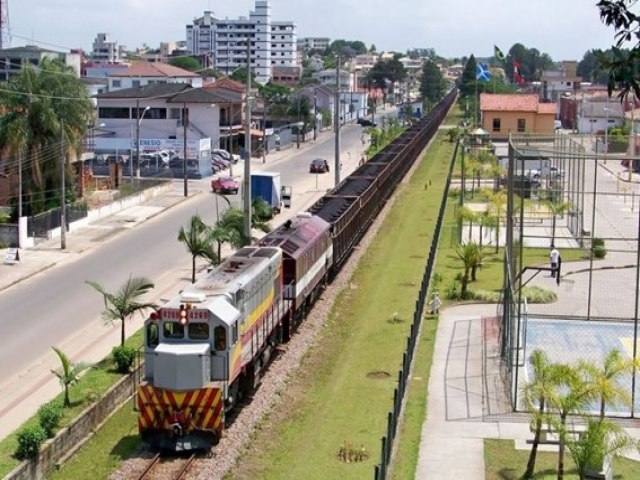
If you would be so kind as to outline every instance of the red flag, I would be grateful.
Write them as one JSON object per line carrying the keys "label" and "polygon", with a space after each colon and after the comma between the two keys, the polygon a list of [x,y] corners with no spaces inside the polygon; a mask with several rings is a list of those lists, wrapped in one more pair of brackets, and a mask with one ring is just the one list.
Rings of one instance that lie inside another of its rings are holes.
{"label": "red flag", "polygon": [[513,62],[514,74],[514,82],[519,83],[517,84],[521,86],[525,84],[525,79],[519,74],[520,62],[516,61]]}

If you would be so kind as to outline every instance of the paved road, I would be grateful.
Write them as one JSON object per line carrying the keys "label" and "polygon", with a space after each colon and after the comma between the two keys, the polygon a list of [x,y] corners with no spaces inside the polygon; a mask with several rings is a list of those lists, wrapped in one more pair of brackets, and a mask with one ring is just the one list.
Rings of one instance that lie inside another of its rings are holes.
{"label": "paved road", "polygon": [[[104,357],[119,342],[118,325],[105,325],[99,316],[104,307],[100,295],[86,284],[85,280],[96,280],[109,291],[115,291],[130,274],[149,277],[157,284],[150,300],[158,302],[175,294],[182,285],[190,280],[190,255],[176,239],[180,226],[187,225],[192,214],[199,213],[208,224],[215,221],[215,197],[210,193],[209,179],[190,182],[188,199],[182,196],[182,181],[175,181],[174,187],[138,205],[97,221],[67,236],[67,249],[61,252],[59,238],[47,241],[34,248],[21,251],[21,263],[11,266],[0,264],[0,336],[3,340],[0,350],[0,439],[6,436],[34,413],[38,406],[59,393],[59,385],[50,372],[59,362],[49,347],[58,346],[74,360],[95,362]],[[309,206],[325,191],[333,186],[335,174],[315,175],[308,173],[310,159],[318,157],[333,159],[334,145],[332,132],[324,132],[316,141],[268,155],[265,165],[261,159],[252,159],[252,170],[281,171],[283,185],[294,185],[291,209],[283,211],[274,221],[278,223]],[[363,129],[357,125],[348,125],[342,128],[342,177],[356,169],[363,147],[361,139]],[[134,332],[143,322],[137,317],[127,325],[128,333]],[[238,177],[243,168],[242,161],[233,171]],[[240,204],[238,195],[231,198],[233,203]]]}

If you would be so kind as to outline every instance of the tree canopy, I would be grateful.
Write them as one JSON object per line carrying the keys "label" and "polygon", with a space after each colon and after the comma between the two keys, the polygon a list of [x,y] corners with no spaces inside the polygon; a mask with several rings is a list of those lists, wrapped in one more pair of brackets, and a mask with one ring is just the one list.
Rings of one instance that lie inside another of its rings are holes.
{"label": "tree canopy", "polygon": [[[23,176],[24,214],[29,215],[60,205],[60,156],[63,151],[67,154],[79,154],[82,147],[82,139],[93,120],[94,108],[84,85],[73,69],[60,61],[45,58],[38,69],[25,63],[19,73],[10,79],[0,93],[0,108],[4,112],[0,119],[0,148],[10,159],[8,163],[10,172],[17,171],[18,157],[22,155]],[[73,185],[74,180],[66,162],[68,185]]]}
{"label": "tree canopy", "polygon": [[180,56],[178,57],[174,57],[169,59],[168,63],[173,66],[184,69],[190,71],[195,71],[202,70],[202,65],[200,61],[192,57],[186,56]]}
{"label": "tree canopy", "polygon": [[445,93],[446,87],[446,83],[438,66],[432,61],[426,61],[423,66],[420,87],[420,92],[425,102],[429,105],[433,105],[442,99]]}
{"label": "tree canopy", "polygon": [[[596,4],[600,11],[600,19],[608,26],[613,26],[616,31],[615,37],[616,41],[610,50],[604,52],[599,50],[596,54],[598,61],[602,68],[608,72],[608,89],[610,96],[617,87],[621,90],[619,97],[623,100],[632,90],[636,97],[640,97],[640,16],[630,10],[636,5],[636,0],[601,0]],[[622,47],[630,44],[632,48],[628,49]]]}

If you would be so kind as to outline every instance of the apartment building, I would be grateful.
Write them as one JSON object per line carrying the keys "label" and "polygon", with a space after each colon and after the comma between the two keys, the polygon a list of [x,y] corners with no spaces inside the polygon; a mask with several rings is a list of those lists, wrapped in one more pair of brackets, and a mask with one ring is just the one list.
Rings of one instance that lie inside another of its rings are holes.
{"label": "apartment building", "polygon": [[0,50],[0,82],[5,82],[9,80],[11,76],[17,74],[21,70],[23,63],[30,64],[37,68],[41,65],[44,58],[54,59],[58,59],[75,70],[79,78],[81,67],[81,54],[74,52],[59,52],[41,48],[33,45],[25,45],[27,46],[9,48]]}
{"label": "apartment building", "polygon": [[247,52],[249,48],[250,68],[255,72],[257,81],[264,83],[272,79],[272,67],[293,67],[298,65],[297,54],[296,26],[294,22],[286,21],[273,21],[271,17],[271,8],[268,1],[258,0],[255,4],[255,10],[250,12],[249,18],[241,17],[237,19],[222,19],[215,17],[212,11],[205,11],[203,16],[194,20],[192,25],[186,25],[187,51],[195,55],[208,55],[211,59],[213,68],[223,71],[230,72],[239,67],[247,67]]}
{"label": "apartment building", "polygon": [[322,50],[328,48],[331,42],[330,38],[326,37],[303,37],[298,40],[298,48],[305,50]]}
{"label": "apartment building", "polygon": [[98,33],[94,40],[90,57],[92,62],[101,63],[117,64],[123,62],[124,47],[118,45],[118,43],[110,38],[109,34],[105,33]]}

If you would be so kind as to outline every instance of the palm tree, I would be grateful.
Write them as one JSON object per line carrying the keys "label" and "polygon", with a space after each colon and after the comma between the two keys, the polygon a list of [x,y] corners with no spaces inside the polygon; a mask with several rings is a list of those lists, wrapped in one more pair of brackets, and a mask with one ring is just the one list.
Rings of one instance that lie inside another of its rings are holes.
{"label": "palm tree", "polygon": [[467,288],[470,278],[471,272],[479,265],[481,254],[481,248],[475,242],[470,242],[463,245],[458,245],[456,249],[456,256],[462,261],[463,265],[464,271],[461,283],[461,298],[466,298]]}
{"label": "palm tree", "polygon": [[602,419],[586,418],[587,429],[576,438],[568,438],[566,445],[577,467],[580,480],[585,479],[590,470],[600,473],[603,469],[607,460],[612,461],[628,451],[634,449],[639,450],[639,443],[634,440],[616,423]]}
{"label": "palm tree", "polygon": [[594,391],[595,395],[599,397],[600,403],[600,420],[604,419],[607,405],[618,405],[631,406],[631,398],[626,388],[621,387],[620,377],[633,375],[634,370],[640,367],[640,359],[635,360],[624,355],[617,349],[613,349],[607,355],[604,360],[602,368],[600,368],[596,365],[588,362],[580,362],[579,367],[586,375],[586,380]]}
{"label": "palm tree", "polygon": [[457,215],[460,222],[469,222],[469,231],[468,242],[471,242],[472,238],[472,228],[473,224],[478,220],[478,214],[466,206],[462,206],[458,211]]}
{"label": "palm tree", "polygon": [[587,382],[582,378],[579,370],[567,365],[559,364],[554,368],[558,368],[558,387],[549,398],[549,403],[559,415],[559,419],[552,419],[551,423],[559,434],[558,465],[557,470],[558,476],[558,480],[562,480],[564,473],[564,459],[565,447],[568,437],[567,424],[567,419],[570,414],[579,412],[594,398],[594,394]]}
{"label": "palm tree", "polygon": [[523,387],[522,396],[525,409],[531,414],[534,434],[534,438],[526,470],[523,476],[525,478],[531,478],[534,473],[538,447],[540,442],[542,427],[544,423],[549,423],[549,417],[546,411],[549,397],[554,396],[558,383],[558,375],[560,372],[556,366],[550,362],[547,356],[543,350],[537,349],[532,352],[530,359],[530,363],[532,368],[532,379]]}
{"label": "palm tree", "polygon": [[196,261],[198,257],[206,259],[213,263],[218,263],[218,257],[213,250],[211,242],[211,230],[198,215],[192,215],[190,222],[190,228],[186,231],[184,227],[181,227],[178,236],[178,241],[183,242],[192,257],[192,283],[195,283],[196,277]]}
{"label": "palm tree", "polygon": [[566,211],[570,209],[571,205],[569,202],[555,201],[552,199],[550,199],[545,202],[549,210],[552,215],[552,234],[551,245],[555,244],[556,222],[557,216],[562,214]]}
{"label": "palm tree", "polygon": [[149,308],[157,308],[155,304],[147,302],[139,302],[138,299],[154,288],[154,284],[146,278],[142,277],[131,277],[122,285],[116,294],[112,294],[105,291],[101,285],[92,281],[85,281],[101,294],[103,295],[105,306],[102,316],[106,321],[111,322],[118,320],[121,322],[121,347],[125,342],[125,320],[137,312],[142,312]]}
{"label": "palm tree", "polygon": [[69,394],[69,388],[70,386],[79,382],[79,377],[81,372],[91,367],[91,365],[86,363],[78,363],[72,364],[70,360],[66,355],[66,354],[56,347],[52,347],[52,348],[59,358],[61,363],[61,368],[56,370],[51,370],[52,373],[57,376],[64,391],[64,401],[63,405],[67,407],[71,406]]}
{"label": "palm tree", "polygon": [[505,193],[500,191],[493,193],[489,193],[489,209],[491,213],[495,219],[496,241],[495,249],[495,253],[498,253],[499,249],[500,227],[501,219],[505,216],[506,212],[507,197]]}
{"label": "palm tree", "polygon": [[273,209],[266,201],[259,197],[252,199],[252,228],[258,229],[264,233],[269,233],[271,229],[268,222],[273,216]]}
{"label": "palm tree", "polygon": [[[0,118],[0,149],[13,159],[17,159],[20,154],[24,156],[22,164],[29,167],[24,169],[24,195],[31,198],[25,203],[28,213],[36,213],[45,209],[45,205],[51,201],[60,199],[60,156],[61,140],[68,152],[80,153],[83,137],[91,121],[94,109],[85,87],[72,69],[59,60],[44,59],[39,69],[26,63],[17,75],[4,85],[0,95],[3,114]],[[10,168],[17,169],[18,161],[9,162]],[[73,184],[72,176],[68,175],[70,185]]]}

